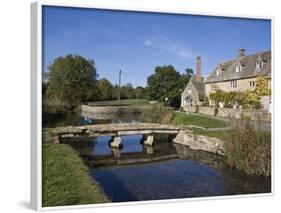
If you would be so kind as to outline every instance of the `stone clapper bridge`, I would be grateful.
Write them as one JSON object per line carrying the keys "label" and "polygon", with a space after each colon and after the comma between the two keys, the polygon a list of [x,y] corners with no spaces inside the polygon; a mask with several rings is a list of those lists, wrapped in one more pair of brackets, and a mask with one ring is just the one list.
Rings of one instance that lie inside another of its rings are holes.
{"label": "stone clapper bridge", "polygon": [[48,133],[42,133],[47,135],[45,135],[45,141],[48,143],[60,143],[61,139],[75,138],[80,137],[92,137],[103,136],[107,135],[112,136],[110,142],[110,146],[114,148],[119,148],[122,144],[121,137],[131,135],[143,135],[144,139],[143,144],[153,146],[153,134],[163,134],[176,135],[180,132],[180,127],[166,124],[150,123],[130,123],[128,124],[100,124],[94,125],[76,126],[60,127],[49,129]]}

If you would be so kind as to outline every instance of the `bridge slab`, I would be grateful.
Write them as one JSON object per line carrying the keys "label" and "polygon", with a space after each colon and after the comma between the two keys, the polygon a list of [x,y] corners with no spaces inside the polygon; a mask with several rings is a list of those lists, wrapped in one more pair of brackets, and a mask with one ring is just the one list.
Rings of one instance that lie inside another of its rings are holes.
{"label": "bridge slab", "polygon": [[115,136],[113,142],[110,143],[110,146],[115,148],[119,148],[121,145],[121,137],[120,136],[116,136],[116,138]]}
{"label": "bridge slab", "polygon": [[153,145],[153,141],[154,141],[153,135],[148,135],[146,140],[144,142],[145,146],[146,145],[152,146]]}

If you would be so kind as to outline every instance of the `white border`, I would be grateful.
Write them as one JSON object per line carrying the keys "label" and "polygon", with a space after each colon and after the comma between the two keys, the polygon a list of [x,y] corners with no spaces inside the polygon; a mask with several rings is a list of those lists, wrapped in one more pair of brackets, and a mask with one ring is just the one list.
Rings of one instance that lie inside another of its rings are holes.
{"label": "white border", "polygon": [[[230,195],[210,197],[189,198],[145,201],[129,202],[115,203],[93,204],[51,207],[42,207],[42,91],[42,11],[42,6],[52,6],[69,7],[84,8],[101,9],[125,11],[165,13],[193,15],[210,16],[236,18],[266,19],[271,21],[271,29],[272,73],[272,89],[275,84],[274,73],[274,17],[270,16],[255,16],[219,13],[221,14],[202,12],[197,12],[185,10],[179,10],[161,9],[145,7],[134,7],[126,5],[118,5],[108,4],[108,2],[94,2],[90,4],[89,3],[77,2],[75,3],[67,1],[60,3],[50,0],[43,0],[31,4],[31,205],[32,209],[40,211],[43,210],[53,210],[72,209],[96,207],[125,206],[123,205],[137,205],[161,203],[167,203],[193,201],[198,201],[211,200],[240,198],[259,197],[270,196],[274,195],[274,188],[275,184],[274,173],[274,158],[275,154],[274,149],[274,115],[275,109],[273,101],[272,126],[272,145],[271,149],[272,169],[271,193],[252,194],[242,195]],[[272,99],[274,100],[275,91],[273,88]]]}

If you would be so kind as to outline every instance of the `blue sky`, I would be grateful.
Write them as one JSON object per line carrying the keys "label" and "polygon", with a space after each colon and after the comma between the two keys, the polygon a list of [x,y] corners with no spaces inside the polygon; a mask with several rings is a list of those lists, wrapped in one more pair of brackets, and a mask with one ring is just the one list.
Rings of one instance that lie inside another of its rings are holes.
{"label": "blue sky", "polygon": [[202,59],[202,72],[204,77],[210,73],[219,62],[235,58],[240,47],[246,48],[246,54],[251,54],[257,52],[271,49],[271,24],[270,20],[250,19],[227,18],[204,16],[180,15],[171,14],[149,13],[104,10],[60,7],[51,7],[47,6],[43,8],[43,66],[45,71],[55,58],[69,54],[77,54],[87,58],[91,58],[95,60],[98,74],[100,78],[104,77],[110,80],[113,84],[117,83],[118,77],[118,70],[122,69],[123,74],[122,79],[122,84],[131,83],[135,86],[145,86],[147,77],[154,73],[155,66],[161,66],[170,64],[174,66],[179,72],[183,73],[185,68],[190,67],[195,70],[195,60],[196,56],[200,55]]}

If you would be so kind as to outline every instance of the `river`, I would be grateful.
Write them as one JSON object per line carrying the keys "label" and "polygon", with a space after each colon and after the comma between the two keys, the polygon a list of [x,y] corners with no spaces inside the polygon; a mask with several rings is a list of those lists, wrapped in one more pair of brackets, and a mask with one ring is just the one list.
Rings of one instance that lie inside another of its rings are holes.
{"label": "river", "polygon": [[[111,137],[107,136],[102,136],[94,138],[68,140],[64,141],[78,151],[85,164],[90,168],[90,174],[101,186],[109,198],[114,202],[139,201],[147,200],[170,199],[202,197],[249,194],[258,193],[267,193],[271,192],[271,177],[264,177],[250,176],[229,167],[224,158],[220,156],[202,151],[194,151],[185,146],[173,143],[168,135],[155,135],[155,144],[153,147],[143,145],[142,141],[143,135],[136,135],[132,136],[122,136],[123,149],[112,149],[109,145]],[[107,123],[120,123],[141,122],[137,117],[127,117],[125,118],[96,120],[88,117],[80,117],[78,125],[84,124]]]}

